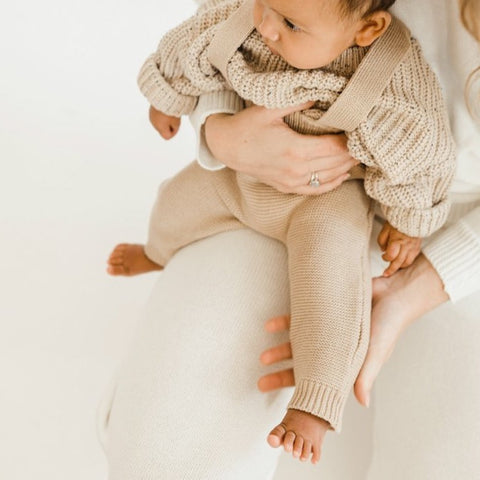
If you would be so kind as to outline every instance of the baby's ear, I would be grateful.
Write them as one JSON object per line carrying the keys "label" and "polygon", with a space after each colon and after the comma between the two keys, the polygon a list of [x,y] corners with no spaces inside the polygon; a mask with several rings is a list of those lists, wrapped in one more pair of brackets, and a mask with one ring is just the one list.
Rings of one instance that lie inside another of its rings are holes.
{"label": "baby's ear", "polygon": [[367,16],[364,20],[363,25],[357,33],[355,39],[355,41],[358,46],[365,47],[369,46],[387,30],[392,20],[391,14],[389,12],[381,10],[382,11],[377,11]]}

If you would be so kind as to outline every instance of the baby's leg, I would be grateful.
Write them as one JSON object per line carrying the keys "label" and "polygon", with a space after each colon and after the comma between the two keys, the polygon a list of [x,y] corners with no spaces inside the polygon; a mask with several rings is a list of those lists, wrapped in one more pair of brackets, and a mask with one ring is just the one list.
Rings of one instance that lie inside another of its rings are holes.
{"label": "baby's leg", "polygon": [[286,241],[288,251],[292,318],[290,335],[293,353],[296,388],[289,405],[289,409],[281,424],[273,429],[267,441],[274,447],[283,444],[286,451],[302,452],[307,458],[313,450],[314,460],[319,458],[321,445],[327,428],[319,419],[327,421],[332,429],[339,431],[345,402],[365,355],[368,343],[370,302],[370,279],[368,261],[368,246],[372,221],[370,201],[366,196],[361,182],[351,181],[331,193],[318,197],[307,198],[294,212],[288,230]]}
{"label": "baby's leg", "polygon": [[151,214],[148,240],[146,245],[134,244],[120,244],[116,246],[109,257],[107,272],[113,275],[125,275],[129,276],[162,269],[168,260],[179,249],[197,240],[222,232],[241,228],[242,224],[230,213],[218,195],[215,187],[229,173],[206,171],[193,162],[178,174],[161,185]]}

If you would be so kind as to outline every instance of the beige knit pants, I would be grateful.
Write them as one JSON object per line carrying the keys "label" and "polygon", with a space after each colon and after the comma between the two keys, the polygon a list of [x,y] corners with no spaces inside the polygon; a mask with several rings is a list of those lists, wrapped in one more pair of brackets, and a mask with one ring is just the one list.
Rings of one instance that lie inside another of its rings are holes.
{"label": "beige knit pants", "polygon": [[358,180],[346,182],[334,191],[317,197],[284,194],[245,175],[226,169],[215,172],[203,170],[195,161],[161,186],[151,215],[149,237],[145,250],[147,255],[158,264],[165,265],[175,252],[193,242],[218,233],[247,226],[286,245],[288,256],[292,321],[290,335],[293,353],[296,388],[288,407],[310,412],[329,421],[335,430],[340,431],[343,409],[349,392],[364,358],[369,338],[370,286],[368,247],[373,215],[370,200],[365,194],[362,182]]}

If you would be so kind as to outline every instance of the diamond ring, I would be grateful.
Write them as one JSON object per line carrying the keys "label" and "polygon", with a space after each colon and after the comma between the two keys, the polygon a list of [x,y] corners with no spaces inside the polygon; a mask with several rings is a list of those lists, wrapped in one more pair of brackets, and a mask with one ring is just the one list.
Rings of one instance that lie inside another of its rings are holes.
{"label": "diamond ring", "polygon": [[312,172],[310,177],[309,186],[314,187],[316,188],[320,186],[320,181],[318,176],[318,172]]}

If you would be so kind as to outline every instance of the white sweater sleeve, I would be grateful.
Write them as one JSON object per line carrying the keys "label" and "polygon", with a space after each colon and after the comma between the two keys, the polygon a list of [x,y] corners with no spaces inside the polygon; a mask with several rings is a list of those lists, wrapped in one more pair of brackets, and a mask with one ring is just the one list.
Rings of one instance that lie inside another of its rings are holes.
{"label": "white sweater sleeve", "polygon": [[475,292],[480,292],[480,207],[477,207],[432,240],[422,251],[437,271],[443,281],[446,291],[454,303]]}
{"label": "white sweater sleeve", "polygon": [[195,109],[190,116],[190,120],[193,126],[196,136],[196,151],[198,164],[208,170],[219,170],[226,166],[214,157],[207,145],[204,132],[204,123],[208,116],[217,113],[235,114],[244,108],[244,102],[235,92],[227,90],[201,95]]}

